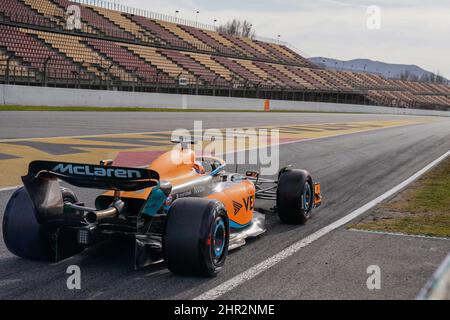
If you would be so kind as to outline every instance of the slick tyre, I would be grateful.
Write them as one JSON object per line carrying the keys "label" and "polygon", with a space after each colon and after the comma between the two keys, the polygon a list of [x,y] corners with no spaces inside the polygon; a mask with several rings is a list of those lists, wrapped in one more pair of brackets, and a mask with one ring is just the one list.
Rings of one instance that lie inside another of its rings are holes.
{"label": "slick tyre", "polygon": [[229,222],[227,213],[225,207],[219,202],[215,200],[196,198],[188,198],[175,201],[169,211],[163,243],[165,260],[169,270],[174,274],[187,276],[214,277],[219,273],[223,266],[228,255],[229,235]]}
{"label": "slick tyre", "polygon": [[[52,261],[54,258],[54,252],[52,249],[50,240],[48,237],[44,226],[38,223],[36,216],[35,209],[26,189],[23,187],[15,191],[8,203],[5,212],[3,222],[3,235],[4,241],[9,251],[15,255],[24,259],[40,261]],[[61,188],[61,190],[64,202],[77,203],[78,200],[75,194],[69,189],[65,188]]]}
{"label": "slick tyre", "polygon": [[3,223],[3,236],[6,246],[10,252],[17,256],[28,260],[51,261],[53,257],[53,252],[51,248],[51,244],[45,233],[44,226],[38,223],[36,216],[35,209],[26,189],[23,187],[15,191],[8,203],[4,214]]}
{"label": "slick tyre", "polygon": [[305,224],[311,217],[312,209],[313,207],[314,195],[312,179],[307,171],[290,169],[285,171],[280,174],[277,193],[277,208],[279,217],[282,222],[288,224],[294,224],[298,225]]}

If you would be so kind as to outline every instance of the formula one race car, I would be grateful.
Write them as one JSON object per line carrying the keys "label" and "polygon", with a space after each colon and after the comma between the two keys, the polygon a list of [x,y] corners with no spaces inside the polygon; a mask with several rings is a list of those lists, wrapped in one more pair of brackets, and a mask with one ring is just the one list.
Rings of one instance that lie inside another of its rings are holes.
{"label": "formula one race car", "polygon": [[[277,181],[260,178],[257,171],[248,171],[245,175],[225,172],[225,161],[214,157],[196,159],[195,154],[190,148],[183,147],[166,153],[159,157],[147,169],[115,167],[112,161],[103,161],[98,165],[37,161],[30,163],[28,174],[22,178],[24,186],[15,192],[7,205],[3,223],[3,233],[5,244],[12,253],[25,259],[51,261],[60,261],[100,242],[112,238],[131,238],[135,252],[135,269],[164,261],[174,274],[198,276],[215,276],[222,268],[229,251],[245,245],[247,238],[258,236],[265,232],[265,216],[255,208],[255,199],[276,201],[274,208],[283,222],[291,224],[304,224],[311,216],[312,209],[321,205],[320,184],[315,184],[307,171],[285,168],[281,170]],[[60,186],[60,180],[77,187],[108,190],[96,198],[95,208],[86,207],[71,190]]]}

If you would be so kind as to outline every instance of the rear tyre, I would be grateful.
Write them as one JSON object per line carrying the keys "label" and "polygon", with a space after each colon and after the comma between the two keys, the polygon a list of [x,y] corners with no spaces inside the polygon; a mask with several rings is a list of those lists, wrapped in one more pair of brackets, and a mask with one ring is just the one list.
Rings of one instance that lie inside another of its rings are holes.
{"label": "rear tyre", "polygon": [[[53,248],[52,250],[51,242],[43,225],[39,224],[36,218],[36,214],[34,206],[25,188],[23,187],[15,191],[8,203],[4,214],[3,223],[3,235],[4,241],[9,251],[15,255],[24,259],[42,261],[51,261],[56,257]],[[64,202],[77,203],[78,200],[75,194],[69,189],[65,188],[61,188],[61,190]]]}
{"label": "rear tyre", "polygon": [[7,248],[10,252],[19,257],[30,260],[51,261],[54,256],[53,250],[51,248],[51,244],[45,232],[43,225],[39,224],[37,220],[34,206],[25,188],[23,187],[15,191],[8,203],[4,214],[3,223],[3,238]]}
{"label": "rear tyre", "polygon": [[280,174],[277,193],[277,208],[279,217],[282,222],[289,224],[305,224],[311,217],[312,209],[313,207],[314,195],[312,179],[307,171],[290,169],[284,171]]}
{"label": "rear tyre", "polygon": [[227,213],[225,207],[219,202],[215,200],[196,198],[187,198],[175,201],[172,206],[169,212],[163,241],[165,260],[169,270],[175,274],[190,276],[215,277],[223,267],[228,254],[229,236],[229,222]]}

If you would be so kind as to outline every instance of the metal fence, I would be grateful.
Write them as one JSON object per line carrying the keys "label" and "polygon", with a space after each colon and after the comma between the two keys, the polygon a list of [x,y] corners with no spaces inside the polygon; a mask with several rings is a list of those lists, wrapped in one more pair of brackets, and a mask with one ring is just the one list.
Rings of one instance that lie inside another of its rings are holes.
{"label": "metal fence", "polygon": [[177,24],[184,25],[207,30],[215,31],[215,26],[197,21],[187,19],[183,19],[176,16],[165,14],[153,12],[149,10],[141,9],[121,4],[116,2],[100,0],[71,0],[81,4],[99,7],[106,9],[117,11],[130,14],[139,15],[148,18],[156,20],[160,20]]}
{"label": "metal fence", "polygon": [[[165,38],[157,36],[149,31],[141,34],[133,33],[118,27],[112,29],[109,24],[102,24],[97,21],[96,25],[88,23],[84,20],[88,17],[81,17],[82,22],[78,28],[68,28],[65,20],[63,11],[54,12],[54,20],[43,16],[30,15],[15,13],[7,14],[0,12],[0,23],[29,28],[34,26],[43,31],[53,32],[57,31],[65,34],[76,35],[88,35],[91,37],[97,37],[101,39],[121,41],[133,44],[138,44],[162,48],[209,54],[214,53],[222,56],[246,59],[251,59],[263,62],[276,63],[283,63],[283,62],[261,55],[256,56],[248,53],[225,46],[206,44],[201,41],[193,41],[187,42],[174,36],[170,38]],[[307,66],[295,60],[289,60],[284,63],[295,64],[299,66]],[[130,19],[130,27],[134,23]],[[307,64],[310,67],[315,65]]]}
{"label": "metal fence", "polygon": [[51,87],[72,88],[141,92],[153,92],[183,94],[252,98],[285,100],[361,104],[373,104],[361,93],[350,93],[317,91],[275,86],[267,84],[244,82],[237,79],[226,81],[216,79],[209,82],[198,79],[188,79],[184,78],[174,79],[162,74],[148,75],[148,77],[137,77],[132,74],[125,74],[119,79],[105,73],[101,76],[82,68],[78,71],[68,71],[62,68],[52,67],[35,68],[18,64],[12,59],[0,59],[0,83],[7,84]]}

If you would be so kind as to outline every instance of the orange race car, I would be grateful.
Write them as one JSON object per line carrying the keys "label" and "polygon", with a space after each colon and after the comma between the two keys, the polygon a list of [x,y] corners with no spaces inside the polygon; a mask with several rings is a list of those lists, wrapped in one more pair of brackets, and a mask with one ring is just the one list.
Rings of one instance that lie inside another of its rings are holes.
{"label": "orange race car", "polygon": [[[274,208],[283,222],[293,224],[303,224],[310,218],[312,210],[321,204],[320,184],[315,184],[308,172],[289,168],[280,169],[278,181],[261,178],[257,171],[248,171],[245,175],[225,172],[225,161],[215,158],[197,158],[192,150],[186,147],[163,154],[147,168],[130,168],[116,167],[112,161],[103,161],[98,165],[94,165],[39,161],[32,162],[29,166],[29,173],[23,177],[24,187],[17,190],[9,201],[4,215],[3,232],[5,244],[12,253],[25,259],[59,261],[76,254],[86,248],[113,237],[133,239],[135,254],[135,267],[139,268],[164,261],[172,272],[183,275],[214,276],[220,271],[224,264],[229,251],[245,245],[247,238],[260,235],[266,232],[264,211],[256,209],[256,199],[277,201]],[[60,180],[77,187],[109,190],[96,198],[95,208],[90,208],[79,202],[76,195],[70,190],[60,186]]]}

